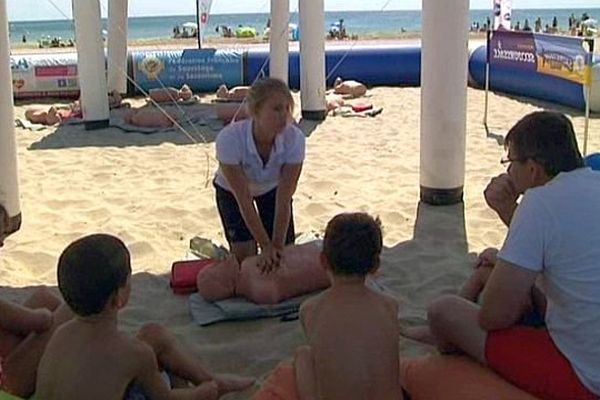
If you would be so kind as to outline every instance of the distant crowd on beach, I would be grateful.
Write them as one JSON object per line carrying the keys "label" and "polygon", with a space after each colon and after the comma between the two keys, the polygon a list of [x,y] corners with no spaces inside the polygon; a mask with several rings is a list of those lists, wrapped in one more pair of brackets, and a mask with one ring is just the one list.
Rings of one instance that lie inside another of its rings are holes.
{"label": "distant crowd on beach", "polygon": [[[597,21],[589,16],[585,11],[579,18],[572,13],[569,17],[567,30],[562,29],[559,25],[558,19],[555,15],[550,23],[546,23],[539,17],[535,20],[532,27],[528,18],[525,18],[522,25],[520,20],[516,21],[512,28],[513,31],[517,31],[541,33],[554,34],[564,34],[581,37],[594,37],[598,35],[598,28]],[[470,29],[471,32],[484,32],[488,29],[489,21],[484,23],[472,22]]]}

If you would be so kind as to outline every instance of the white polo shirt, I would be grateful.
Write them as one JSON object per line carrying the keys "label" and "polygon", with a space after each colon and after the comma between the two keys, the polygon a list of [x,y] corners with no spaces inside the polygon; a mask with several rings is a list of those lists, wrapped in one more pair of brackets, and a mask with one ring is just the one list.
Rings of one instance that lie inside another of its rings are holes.
{"label": "white polo shirt", "polygon": [[[216,156],[219,162],[224,164],[241,165],[244,172],[249,182],[249,188],[252,195],[256,197],[266,193],[278,186],[281,170],[284,164],[299,164],[303,162],[305,155],[305,134],[294,125],[290,124],[276,137],[268,162],[264,164],[258,152],[252,133],[253,119],[240,120],[227,126],[220,131],[216,139]],[[222,172],[220,167],[215,174],[215,183],[225,190],[232,191]]]}

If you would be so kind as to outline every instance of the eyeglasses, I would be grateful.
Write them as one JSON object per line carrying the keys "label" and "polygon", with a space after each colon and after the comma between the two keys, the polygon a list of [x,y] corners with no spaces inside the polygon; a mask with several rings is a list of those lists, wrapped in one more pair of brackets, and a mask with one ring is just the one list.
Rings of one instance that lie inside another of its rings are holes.
{"label": "eyeglasses", "polygon": [[505,157],[500,160],[500,164],[504,165],[509,163],[516,162],[524,162],[530,159],[531,159],[535,160],[536,156],[526,156],[528,157],[523,157],[515,158]]}

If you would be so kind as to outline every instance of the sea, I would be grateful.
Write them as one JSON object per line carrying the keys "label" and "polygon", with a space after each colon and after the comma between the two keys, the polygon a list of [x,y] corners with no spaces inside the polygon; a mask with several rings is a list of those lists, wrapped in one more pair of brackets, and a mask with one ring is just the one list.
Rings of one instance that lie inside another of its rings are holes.
{"label": "sea", "polygon": [[[348,33],[364,38],[377,38],[396,37],[402,32],[419,32],[421,28],[421,11],[417,10],[387,11],[331,11],[325,13],[324,33],[331,24],[343,19]],[[9,21],[9,30],[12,43],[21,42],[24,38],[28,41],[36,41],[43,37],[59,37],[63,39],[74,38],[74,28],[72,20],[62,20],[36,21]],[[179,15],[175,16],[133,17],[128,18],[128,40],[163,39],[171,37],[174,27],[179,24],[195,21],[195,15]],[[569,18],[572,14],[579,19],[585,12],[592,18],[600,21],[600,8],[575,9],[513,9],[513,24],[520,22],[522,27],[527,18],[531,27],[538,17],[542,19],[542,26],[551,25],[555,16],[561,29],[567,30]],[[269,13],[254,13],[252,14],[216,14],[210,16],[208,26],[205,32],[206,37],[215,37],[220,35],[215,29],[222,25],[234,28],[241,26],[252,26],[260,34],[264,31],[269,17]],[[491,10],[470,10],[470,24],[482,26],[491,15]],[[298,23],[298,13],[290,13],[290,23]],[[103,19],[103,28],[107,30],[107,21]]]}

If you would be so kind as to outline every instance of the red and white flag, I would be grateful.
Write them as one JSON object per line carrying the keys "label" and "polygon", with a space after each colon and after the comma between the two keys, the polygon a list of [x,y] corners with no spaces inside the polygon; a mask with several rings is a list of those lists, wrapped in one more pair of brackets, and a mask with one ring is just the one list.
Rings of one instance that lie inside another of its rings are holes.
{"label": "red and white flag", "polygon": [[198,0],[198,30],[200,43],[204,42],[203,41],[203,37],[205,29],[208,23],[212,1],[212,0]]}

